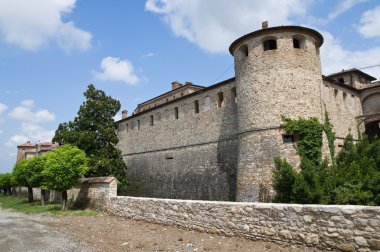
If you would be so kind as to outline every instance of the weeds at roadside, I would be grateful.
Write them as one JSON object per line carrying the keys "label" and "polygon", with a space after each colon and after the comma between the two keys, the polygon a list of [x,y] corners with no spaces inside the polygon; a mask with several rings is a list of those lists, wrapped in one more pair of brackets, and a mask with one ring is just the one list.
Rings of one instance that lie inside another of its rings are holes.
{"label": "weeds at roadside", "polygon": [[82,216],[98,216],[106,214],[103,212],[85,209],[86,210],[82,210],[70,209],[66,211],[61,211],[61,204],[53,203],[46,203],[45,206],[41,206],[40,201],[35,201],[32,203],[28,203],[28,199],[10,196],[7,196],[1,195],[0,198],[0,207],[5,208],[16,210],[15,211],[27,214],[44,214],[56,216],[76,216],[74,215]]}

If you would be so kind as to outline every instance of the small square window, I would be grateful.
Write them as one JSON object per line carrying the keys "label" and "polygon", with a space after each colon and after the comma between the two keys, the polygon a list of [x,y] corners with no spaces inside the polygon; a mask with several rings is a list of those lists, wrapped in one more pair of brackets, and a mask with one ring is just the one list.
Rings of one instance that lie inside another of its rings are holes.
{"label": "small square window", "polygon": [[283,143],[291,143],[295,142],[295,139],[293,135],[284,135],[282,136],[283,140]]}

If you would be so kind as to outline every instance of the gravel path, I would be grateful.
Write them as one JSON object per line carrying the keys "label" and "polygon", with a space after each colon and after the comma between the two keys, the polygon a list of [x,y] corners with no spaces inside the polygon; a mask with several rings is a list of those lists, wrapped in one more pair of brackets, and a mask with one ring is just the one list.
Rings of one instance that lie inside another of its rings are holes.
{"label": "gravel path", "polygon": [[46,217],[38,215],[26,215],[13,212],[9,210],[0,208],[0,251],[17,252],[31,251],[46,252],[50,251],[54,252],[77,251],[89,252],[93,250],[80,241],[50,226],[47,226],[43,223],[47,221]]}

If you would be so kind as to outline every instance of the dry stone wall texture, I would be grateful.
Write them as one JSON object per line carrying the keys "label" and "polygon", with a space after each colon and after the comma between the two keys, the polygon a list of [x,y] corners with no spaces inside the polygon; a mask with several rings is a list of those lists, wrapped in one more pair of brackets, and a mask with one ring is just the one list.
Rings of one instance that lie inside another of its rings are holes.
{"label": "dry stone wall texture", "polygon": [[352,206],[306,205],[255,203],[218,202],[163,199],[122,197],[111,197],[108,206],[108,211],[113,214],[139,220],[168,225],[176,225],[193,230],[230,236],[238,236],[256,240],[274,241],[281,243],[304,244],[322,249],[340,249],[344,251],[373,251],[380,250],[380,207]]}

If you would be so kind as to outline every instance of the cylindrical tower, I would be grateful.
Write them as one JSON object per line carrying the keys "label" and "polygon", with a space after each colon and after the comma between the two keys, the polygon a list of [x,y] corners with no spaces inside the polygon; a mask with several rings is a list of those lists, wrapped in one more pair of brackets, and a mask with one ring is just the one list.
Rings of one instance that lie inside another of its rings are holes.
{"label": "cylindrical tower", "polygon": [[282,116],[296,119],[300,117],[306,118],[313,117],[322,118],[322,109],[320,87],[322,80],[319,49],[323,42],[323,36],[316,31],[308,28],[296,26],[283,26],[262,29],[243,36],[232,43],[229,49],[234,58],[238,103],[238,130],[239,140],[237,180],[237,201],[269,201],[271,193],[272,171],[274,167],[273,156],[286,156],[287,142],[292,141],[292,136],[285,136],[279,127],[282,123]]}

